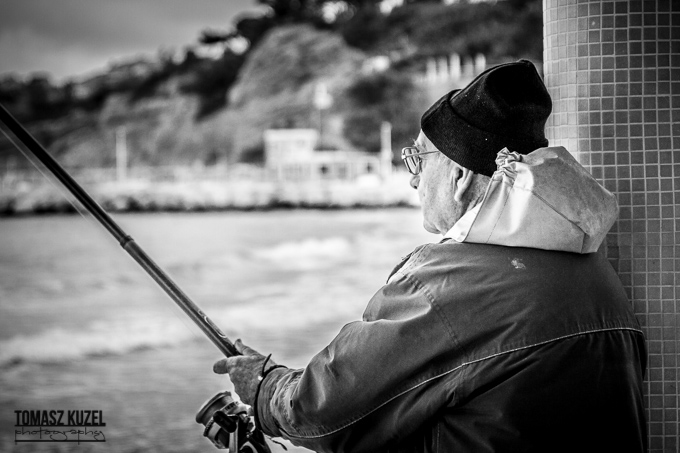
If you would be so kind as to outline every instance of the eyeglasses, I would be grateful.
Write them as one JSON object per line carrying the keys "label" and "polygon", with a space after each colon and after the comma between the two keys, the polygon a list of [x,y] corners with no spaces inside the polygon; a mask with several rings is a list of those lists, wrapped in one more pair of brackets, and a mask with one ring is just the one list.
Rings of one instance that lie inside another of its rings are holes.
{"label": "eyeglasses", "polygon": [[417,175],[421,173],[422,167],[422,160],[419,156],[427,154],[437,153],[440,151],[431,151],[419,152],[417,147],[413,146],[403,147],[401,154],[401,158],[404,162],[408,170],[412,175]]}

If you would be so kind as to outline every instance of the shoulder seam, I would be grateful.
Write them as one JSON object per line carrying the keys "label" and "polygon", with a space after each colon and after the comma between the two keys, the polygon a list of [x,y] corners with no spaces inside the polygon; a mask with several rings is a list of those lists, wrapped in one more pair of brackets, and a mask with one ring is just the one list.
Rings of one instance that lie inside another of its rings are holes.
{"label": "shoulder seam", "polygon": [[405,275],[406,280],[412,280],[417,288],[422,290],[430,304],[445,327],[452,343],[453,347],[460,351],[465,355],[467,355],[465,349],[461,347],[456,337],[454,329],[449,320],[443,313],[441,308],[435,298],[422,281],[412,274]]}
{"label": "shoulder seam", "polygon": [[425,244],[415,248],[412,252],[403,259],[393,270],[387,280],[387,284],[394,276],[399,274],[406,275],[408,270],[419,263],[422,259],[422,256],[425,249],[429,248],[430,244]]}

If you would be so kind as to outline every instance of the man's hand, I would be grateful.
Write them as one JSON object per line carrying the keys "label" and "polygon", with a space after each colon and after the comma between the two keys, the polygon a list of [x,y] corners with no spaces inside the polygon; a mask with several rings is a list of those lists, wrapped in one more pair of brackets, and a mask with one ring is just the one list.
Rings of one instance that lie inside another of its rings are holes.
{"label": "man's hand", "polygon": [[[245,345],[239,339],[233,344],[242,355],[222,359],[216,362],[213,367],[213,371],[218,374],[228,374],[234,386],[235,391],[243,402],[251,406],[254,404],[257,390],[259,382],[258,378],[263,371],[263,367],[266,357],[262,355],[253,349]],[[270,359],[266,364],[267,369],[277,364]]]}

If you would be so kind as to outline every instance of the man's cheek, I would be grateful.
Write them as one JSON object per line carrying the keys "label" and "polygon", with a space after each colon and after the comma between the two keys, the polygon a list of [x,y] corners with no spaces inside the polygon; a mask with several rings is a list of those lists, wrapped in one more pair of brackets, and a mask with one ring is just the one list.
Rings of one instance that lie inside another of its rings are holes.
{"label": "man's cheek", "polygon": [[427,197],[427,185],[423,183],[423,180],[421,179],[417,188],[418,194],[421,201],[425,200]]}
{"label": "man's cheek", "polygon": [[426,185],[423,185],[421,190],[419,192],[421,203],[424,206],[422,207],[432,211],[433,205],[436,201],[437,196],[436,192],[433,188]]}

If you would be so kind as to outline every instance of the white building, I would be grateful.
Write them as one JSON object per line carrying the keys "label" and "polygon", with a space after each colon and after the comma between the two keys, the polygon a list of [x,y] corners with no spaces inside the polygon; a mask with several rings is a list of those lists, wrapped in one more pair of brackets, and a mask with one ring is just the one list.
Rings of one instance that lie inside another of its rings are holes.
{"label": "white building", "polygon": [[355,151],[319,151],[315,150],[318,140],[318,132],[313,129],[272,129],[264,131],[265,167],[276,180],[295,181],[326,180],[353,180],[365,175],[373,175],[378,176],[385,175],[391,165],[390,161],[385,162],[384,153],[378,154]]}
{"label": "white building", "polygon": [[314,149],[319,139],[319,135],[317,131],[313,129],[269,129],[264,132],[265,163],[268,167],[288,162],[309,160],[314,153]]}

